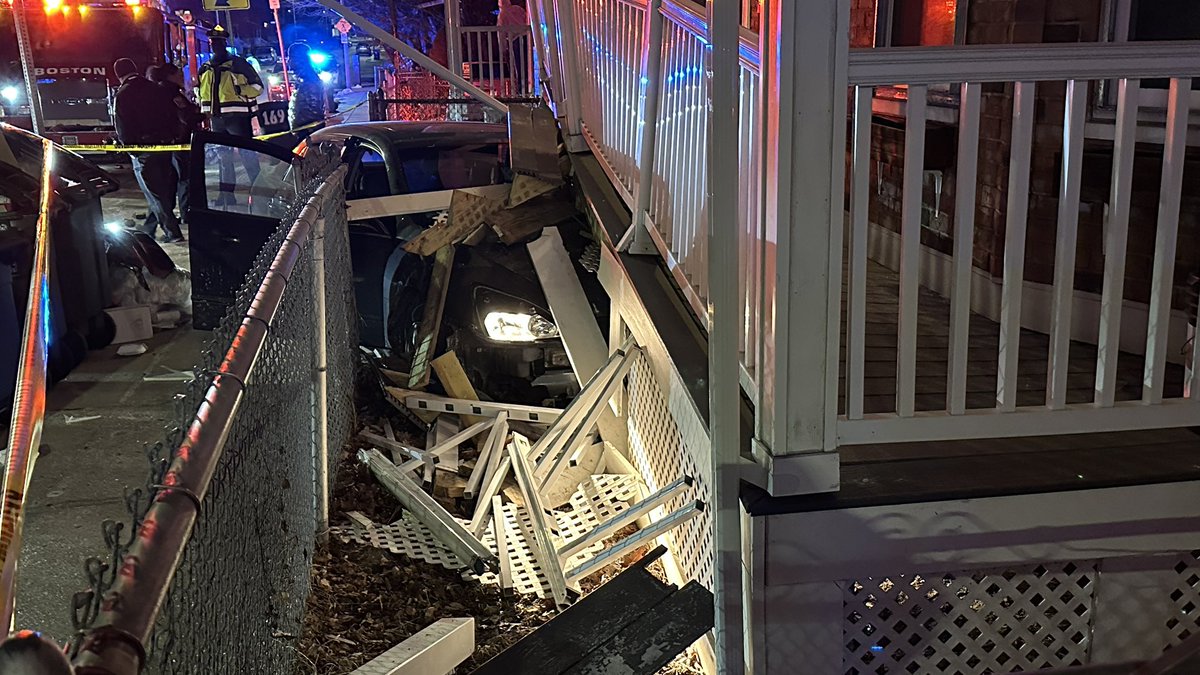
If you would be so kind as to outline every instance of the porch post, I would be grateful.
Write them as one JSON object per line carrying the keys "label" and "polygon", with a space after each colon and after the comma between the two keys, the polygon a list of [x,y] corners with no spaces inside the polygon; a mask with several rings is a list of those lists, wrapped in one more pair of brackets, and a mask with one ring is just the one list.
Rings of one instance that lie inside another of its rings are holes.
{"label": "porch post", "polygon": [[581,152],[586,150],[587,146],[582,134],[582,122],[579,57],[577,46],[579,38],[574,9],[574,0],[552,0],[557,20],[555,40],[557,41],[564,75],[561,79],[565,98],[564,107],[565,113],[564,138],[568,151]]}
{"label": "porch post", "polygon": [[[736,675],[745,672],[742,587],[740,477],[740,411],[739,334],[741,320],[738,241],[739,45],[739,3],[729,0],[708,0],[707,100],[709,145],[707,149],[708,263],[710,323],[709,338],[709,430],[713,466],[714,536],[715,655],[720,674]],[[652,182],[643,162],[643,187]]]}
{"label": "porch post", "polygon": [[639,116],[639,180],[632,221],[633,235],[629,253],[658,255],[657,249],[647,230],[649,225],[647,216],[652,192],[657,141],[657,124],[662,92],[662,50],[663,18],[661,10],[661,0],[647,0],[641,67],[642,79],[638,112]]}
{"label": "porch post", "polygon": [[808,492],[836,489],[836,458],[817,454],[836,448],[837,374],[840,309],[846,122],[849,1],[845,0],[812,0],[802,3],[785,0],[768,0],[762,34],[763,87],[765,92],[766,218],[767,255],[766,306],[768,359],[763,368],[767,380],[756,431],[776,459],[784,455],[808,454],[815,462],[796,463],[788,492]]}

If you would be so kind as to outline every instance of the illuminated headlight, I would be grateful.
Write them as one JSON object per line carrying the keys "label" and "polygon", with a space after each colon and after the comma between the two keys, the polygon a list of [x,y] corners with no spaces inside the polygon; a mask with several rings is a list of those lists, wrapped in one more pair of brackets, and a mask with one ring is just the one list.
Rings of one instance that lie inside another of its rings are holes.
{"label": "illuminated headlight", "polygon": [[20,91],[17,87],[10,85],[0,87],[0,96],[9,103],[15,103],[20,96]]}
{"label": "illuminated headlight", "polygon": [[271,74],[268,77],[268,83],[272,86],[279,86],[281,82],[281,78],[277,75]]}
{"label": "illuminated headlight", "polygon": [[490,339],[505,342],[530,342],[557,337],[559,333],[557,326],[549,320],[537,314],[515,313],[494,311],[487,314],[484,319],[484,326]]}

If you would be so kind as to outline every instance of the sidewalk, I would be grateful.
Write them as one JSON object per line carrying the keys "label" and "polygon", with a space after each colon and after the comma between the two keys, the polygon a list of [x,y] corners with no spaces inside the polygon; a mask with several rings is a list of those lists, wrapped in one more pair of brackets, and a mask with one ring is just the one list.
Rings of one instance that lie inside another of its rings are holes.
{"label": "sidewalk", "polygon": [[[146,344],[149,350],[139,357],[117,357],[115,345],[89,353],[87,359],[48,392],[42,440],[43,448],[36,464],[29,492],[18,578],[16,627],[38,630],[61,643],[71,638],[71,595],[87,587],[83,560],[92,555],[107,560],[100,526],[106,518],[126,523],[125,493],[145,486],[149,468],[143,447],[163,439],[169,426],[175,424],[175,395],[184,389],[182,381],[146,382],[143,377],[174,371],[191,371],[211,335],[185,326],[156,333]],[[145,201],[127,167],[107,167],[122,184],[122,190],[102,199],[106,221],[119,221],[146,211]],[[187,244],[163,246],[179,266],[187,266]]]}

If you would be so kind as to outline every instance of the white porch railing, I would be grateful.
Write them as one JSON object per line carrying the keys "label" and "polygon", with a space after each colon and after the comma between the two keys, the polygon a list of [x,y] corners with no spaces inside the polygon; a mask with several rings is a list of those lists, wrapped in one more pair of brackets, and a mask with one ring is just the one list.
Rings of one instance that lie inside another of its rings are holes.
{"label": "white porch railing", "polygon": [[[1192,397],[1198,363],[1178,364],[1178,346],[1187,327],[1173,301],[1183,160],[1188,128],[1190,77],[1200,76],[1200,51],[1194,43],[1087,44],[848,51],[841,24],[849,2],[808,19],[788,10],[763,39],[781,64],[765,85],[757,35],[742,33],[737,198],[739,329],[743,388],[757,407],[757,440],[776,455],[834,449],[847,444],[1028,435],[1177,426],[1195,423],[1200,406]],[[578,86],[577,112],[566,111],[567,130],[580,129],[634,215],[633,251],[660,253],[701,323],[710,321],[708,158],[707,26],[701,6],[676,0],[542,0],[564,24],[546,31],[579,58],[578,72],[562,74]],[[1172,78],[1167,113],[1150,304],[1135,308],[1124,291],[1133,149],[1138,123],[1138,78]],[[1093,81],[1113,81],[1121,92],[1115,125],[1116,157],[1105,233],[1103,289],[1092,299],[1074,288],[1084,133]],[[1063,161],[1057,175],[1059,211],[1053,283],[1030,285],[1024,261],[1031,157],[1035,152],[1034,99],[1037,88],[1066,81],[1067,103],[1062,122]],[[1010,146],[1003,273],[995,278],[972,264],[982,86],[998,84],[1011,90],[1015,123]],[[957,163],[950,177],[957,186],[952,251],[938,254],[921,242],[927,90],[947,87],[959,96]],[[875,86],[899,87],[910,99],[900,106],[906,123],[898,233],[882,232],[896,258],[891,281],[868,280],[880,270],[879,231],[867,218],[872,197],[872,107]],[[868,358],[868,307],[887,284],[893,284],[894,355]],[[850,162],[841,143],[842,104],[828,89],[849,94]],[[814,203],[826,179],[833,184],[825,233],[812,231],[827,205]],[[940,293],[949,318],[921,315],[935,304],[918,299],[922,288]],[[917,356],[935,341],[944,352],[939,371]],[[973,319],[991,321],[996,333],[990,342],[969,331]],[[1034,378],[1045,399],[1034,401],[1025,362],[1046,368]],[[931,342],[921,328],[940,321],[946,333]],[[1117,373],[1138,358],[1136,383]],[[849,225],[843,229],[841,198],[850,200]],[[1046,304],[1040,311],[1024,298],[1040,293]],[[1023,340],[1022,328],[1045,334]],[[995,382],[980,390],[981,372]]]}
{"label": "white porch railing", "polygon": [[485,91],[502,98],[533,98],[538,96],[537,81],[537,67],[531,29],[525,26],[472,26],[460,28],[463,50],[462,54],[463,76]]}
{"label": "white porch railing", "polygon": [[[1183,386],[1168,383],[1169,360],[1177,361],[1188,323],[1182,312],[1172,312],[1177,265],[1187,263],[1176,256],[1192,75],[1200,75],[1200,48],[1193,44],[1125,44],[1119,45],[1057,45],[956,48],[951,59],[946,49],[874,50],[850,53],[848,80],[854,86],[850,221],[846,264],[849,286],[846,308],[845,413],[836,424],[839,444],[1001,437],[1194,425],[1200,406],[1194,398],[1197,349],[1189,362],[1172,367],[1184,371]],[[881,159],[872,152],[872,107],[876,85],[907,87],[900,232],[883,236],[899,240],[894,402],[884,409],[864,405],[871,378],[865,356],[870,324],[868,255],[870,232],[871,171]],[[1170,78],[1149,307],[1128,302],[1125,291],[1140,78]],[[1084,133],[1091,80],[1115,80],[1119,91],[1104,247],[1102,294],[1093,301],[1076,288]],[[1002,276],[995,278],[973,267],[982,103],[981,86],[994,83],[1011,87],[1011,129]],[[937,256],[921,244],[928,87],[959,82],[955,208],[952,253]],[[1036,286],[1025,280],[1032,156],[1059,151],[1046,132],[1057,120],[1037,119],[1041,133],[1035,134],[1037,91],[1065,82],[1065,101],[1061,123],[1053,281]],[[922,323],[931,318],[923,308],[922,286],[949,298],[944,385],[918,387],[929,373]],[[989,328],[972,327],[972,315],[999,323],[994,343]],[[993,396],[979,391],[995,373]],[[1047,334],[1050,339],[1024,334],[1023,328]]]}
{"label": "white porch railing", "polygon": [[640,141],[639,98],[642,87],[641,67],[646,11],[644,4],[622,0],[563,0],[573,2],[579,34],[573,45],[578,49],[581,86],[582,115],[585,132],[600,151],[615,178],[614,184],[628,202],[637,191],[639,178],[637,162]]}

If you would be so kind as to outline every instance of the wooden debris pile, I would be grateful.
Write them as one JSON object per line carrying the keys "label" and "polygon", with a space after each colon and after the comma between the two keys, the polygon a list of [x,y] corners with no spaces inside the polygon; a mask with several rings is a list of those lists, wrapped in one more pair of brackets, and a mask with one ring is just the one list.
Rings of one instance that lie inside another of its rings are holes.
{"label": "wooden debris pile", "polygon": [[[404,517],[391,524],[377,524],[351,513],[354,526],[335,531],[340,536],[458,569],[508,589],[550,597],[562,608],[578,597],[580,581],[701,512],[704,505],[696,500],[651,523],[650,514],[690,490],[693,481],[686,477],[648,495],[626,459],[596,439],[596,423],[641,352],[631,340],[616,351],[565,410],[480,401],[451,351],[429,363],[445,390],[458,398],[385,386],[388,402],[429,426],[427,447],[421,450],[397,441],[389,422],[380,434],[364,431],[359,456],[383,486],[405,505]],[[640,521],[646,527],[612,546],[609,542],[618,531]]]}

